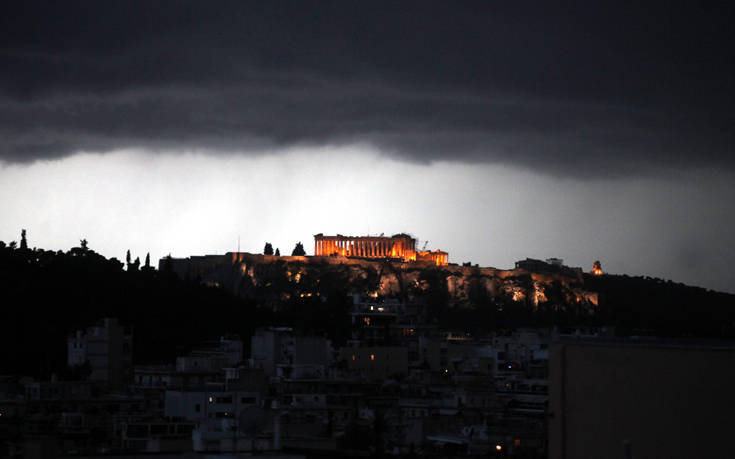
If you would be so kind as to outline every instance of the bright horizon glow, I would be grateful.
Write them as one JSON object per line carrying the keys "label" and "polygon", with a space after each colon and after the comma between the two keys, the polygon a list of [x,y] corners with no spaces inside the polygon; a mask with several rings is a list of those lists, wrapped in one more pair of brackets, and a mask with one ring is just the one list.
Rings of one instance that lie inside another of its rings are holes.
{"label": "bright horizon glow", "polygon": [[178,257],[237,251],[238,236],[242,252],[261,253],[266,240],[288,256],[299,240],[311,255],[314,233],[354,235],[409,233],[431,248],[449,252],[449,261],[510,269],[518,259],[560,257],[567,266],[579,266],[590,272],[594,260],[600,260],[606,272],[657,277],[735,293],[732,267],[735,255],[730,239],[735,226],[723,209],[729,209],[733,174],[699,170],[684,177],[640,178],[589,181],[557,178],[497,165],[442,162],[415,164],[389,159],[367,146],[289,149],[261,156],[199,152],[171,154],[126,150],[103,154],[82,153],[63,159],[23,165],[0,165],[0,241],[19,241],[21,228],[27,229],[29,246],[65,251],[87,238],[90,248],[108,257],[124,260],[127,249],[142,261],[150,251],[152,266],[167,254]]}

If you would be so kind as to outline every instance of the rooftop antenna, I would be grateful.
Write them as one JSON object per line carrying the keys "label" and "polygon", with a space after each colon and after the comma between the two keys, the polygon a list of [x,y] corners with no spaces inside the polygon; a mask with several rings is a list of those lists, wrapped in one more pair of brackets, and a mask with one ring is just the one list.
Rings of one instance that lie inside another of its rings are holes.
{"label": "rooftop antenna", "polygon": [[238,238],[237,251],[239,254],[240,250],[240,236],[238,233]]}

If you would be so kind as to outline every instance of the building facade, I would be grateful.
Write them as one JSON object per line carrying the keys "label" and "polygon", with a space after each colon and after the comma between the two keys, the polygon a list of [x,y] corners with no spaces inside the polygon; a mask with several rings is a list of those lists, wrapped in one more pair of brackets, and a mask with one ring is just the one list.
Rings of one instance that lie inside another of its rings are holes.
{"label": "building facade", "polygon": [[79,366],[89,362],[91,373],[89,377],[91,381],[104,381],[114,388],[120,388],[132,375],[132,334],[126,334],[124,329],[115,318],[105,318],[95,325],[84,330],[80,330],[67,338],[67,362],[69,367]]}
{"label": "building facade", "polygon": [[330,256],[337,255],[349,257],[372,258],[387,258],[400,259],[404,261],[428,261],[440,265],[448,265],[448,253],[439,250],[433,251],[416,251],[416,239],[405,233],[396,234],[392,236],[345,236],[341,235],[327,236],[321,233],[314,236],[314,256]]}
{"label": "building facade", "polygon": [[735,420],[722,408],[735,406],[735,393],[732,389],[732,382],[735,377],[735,346],[728,342],[697,341],[690,339],[680,341],[580,338],[575,336],[553,342],[550,347],[549,360],[550,391],[548,424],[549,454],[550,459],[643,457],[648,458],[714,458],[731,456]]}

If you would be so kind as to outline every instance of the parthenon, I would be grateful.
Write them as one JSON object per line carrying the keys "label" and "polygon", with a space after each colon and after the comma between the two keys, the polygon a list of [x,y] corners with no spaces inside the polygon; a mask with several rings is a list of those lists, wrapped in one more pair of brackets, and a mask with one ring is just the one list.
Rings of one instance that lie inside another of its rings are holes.
{"label": "parthenon", "polygon": [[405,233],[396,234],[390,237],[380,236],[345,236],[341,235],[327,236],[320,233],[314,236],[315,242],[314,252],[315,256],[338,256],[369,258],[388,258],[401,259],[405,261],[431,261],[438,265],[448,265],[448,253],[439,250],[433,251],[416,251],[416,239]]}

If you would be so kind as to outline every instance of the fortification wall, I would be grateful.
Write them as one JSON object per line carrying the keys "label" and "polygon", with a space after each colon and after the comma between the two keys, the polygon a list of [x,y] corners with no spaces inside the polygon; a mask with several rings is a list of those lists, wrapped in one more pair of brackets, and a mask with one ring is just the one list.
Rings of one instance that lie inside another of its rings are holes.
{"label": "fortification wall", "polygon": [[575,271],[552,273],[537,273],[518,268],[506,270],[489,267],[463,266],[454,265],[438,266],[432,262],[408,262],[397,260],[355,258],[343,256],[278,256],[244,253],[240,252],[217,256],[193,257],[186,259],[175,259],[173,265],[177,274],[200,279],[207,284],[223,286],[242,296],[252,296],[262,287],[275,279],[287,283],[282,286],[283,290],[299,290],[300,286],[288,283],[299,283],[301,279],[335,278],[334,273],[355,293],[405,298],[438,288],[446,292],[450,306],[470,305],[478,294],[493,298],[505,298],[517,302],[528,302],[537,307],[552,300],[572,304],[593,307],[598,305],[597,293],[585,290],[583,276]]}

